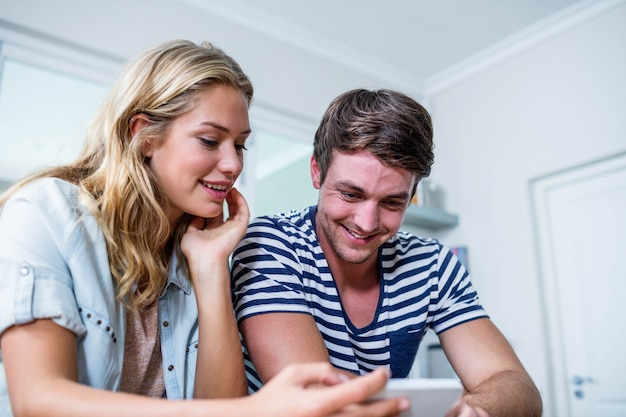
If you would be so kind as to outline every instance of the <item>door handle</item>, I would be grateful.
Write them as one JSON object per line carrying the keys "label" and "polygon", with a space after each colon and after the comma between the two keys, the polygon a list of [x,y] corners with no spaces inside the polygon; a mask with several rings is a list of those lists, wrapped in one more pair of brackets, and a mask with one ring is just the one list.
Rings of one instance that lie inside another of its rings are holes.
{"label": "door handle", "polygon": [[596,381],[593,378],[589,377],[584,377],[577,375],[576,375],[571,378],[571,384],[578,386],[589,383],[592,383]]}

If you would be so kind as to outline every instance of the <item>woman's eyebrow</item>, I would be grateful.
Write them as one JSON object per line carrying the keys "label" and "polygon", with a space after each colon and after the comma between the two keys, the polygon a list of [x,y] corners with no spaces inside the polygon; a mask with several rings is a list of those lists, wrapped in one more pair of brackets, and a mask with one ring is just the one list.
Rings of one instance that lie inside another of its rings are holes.
{"label": "woman's eyebrow", "polygon": [[[207,125],[212,127],[225,133],[232,133],[228,128],[217,123],[210,121],[204,121],[199,124],[199,126]],[[237,134],[240,135],[249,134],[251,133],[251,129],[247,129]]]}

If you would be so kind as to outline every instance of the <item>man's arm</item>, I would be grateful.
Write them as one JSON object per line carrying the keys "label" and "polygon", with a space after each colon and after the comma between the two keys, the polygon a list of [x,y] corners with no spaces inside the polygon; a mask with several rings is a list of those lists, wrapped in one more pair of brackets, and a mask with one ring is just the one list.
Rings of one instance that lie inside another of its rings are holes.
{"label": "man's arm", "polygon": [[459,325],[445,331],[438,336],[449,361],[465,387],[466,391],[463,400],[472,407],[478,407],[487,411],[491,417],[542,416],[542,401],[538,390],[505,337],[488,318],[482,318]]}
{"label": "man's arm", "polygon": [[262,381],[266,383],[288,365],[295,363],[318,362],[329,362],[329,356],[322,337],[311,315],[300,313],[267,313],[249,317],[240,324],[240,330],[252,361]]}

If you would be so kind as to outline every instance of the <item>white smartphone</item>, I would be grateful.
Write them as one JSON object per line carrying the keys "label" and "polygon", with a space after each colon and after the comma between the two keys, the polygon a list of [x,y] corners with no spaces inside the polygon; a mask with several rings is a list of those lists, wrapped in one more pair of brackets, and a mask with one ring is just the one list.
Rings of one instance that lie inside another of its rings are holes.
{"label": "white smartphone", "polygon": [[422,378],[418,379],[392,379],[388,380],[385,389],[371,399],[376,399],[400,397],[405,397],[409,399],[411,406],[408,410],[402,413],[400,417],[444,417],[447,412],[462,394],[463,389],[462,385],[458,379],[450,378]]}

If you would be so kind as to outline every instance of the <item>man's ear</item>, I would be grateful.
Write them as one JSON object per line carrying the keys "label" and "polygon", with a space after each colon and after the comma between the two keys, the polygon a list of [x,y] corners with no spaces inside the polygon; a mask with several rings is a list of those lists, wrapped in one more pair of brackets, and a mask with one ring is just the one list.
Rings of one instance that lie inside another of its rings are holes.
{"label": "man's ear", "polygon": [[[148,117],[141,113],[137,113],[130,119],[129,128],[129,133],[133,139],[139,131],[144,128],[150,124]],[[145,157],[151,157],[152,153],[152,143],[149,139],[142,143],[142,155]]]}
{"label": "man's ear", "polygon": [[320,189],[321,185],[320,176],[320,170],[319,166],[316,161],[314,156],[311,156],[310,163],[310,171],[313,187],[316,189]]}

